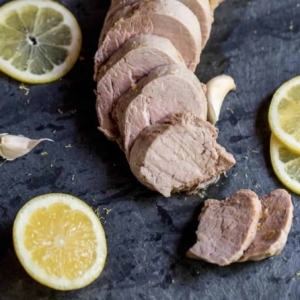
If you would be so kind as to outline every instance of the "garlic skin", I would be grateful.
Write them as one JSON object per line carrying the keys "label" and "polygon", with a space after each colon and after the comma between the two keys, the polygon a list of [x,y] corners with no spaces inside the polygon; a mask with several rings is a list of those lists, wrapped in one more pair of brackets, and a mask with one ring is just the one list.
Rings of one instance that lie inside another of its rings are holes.
{"label": "garlic skin", "polygon": [[222,105],[224,100],[228,93],[232,90],[236,90],[236,86],[233,78],[227,75],[220,75],[210,80],[206,85],[207,91],[206,96],[207,94],[208,108],[208,114],[207,118],[210,123],[214,125],[218,121]]}
{"label": "garlic skin", "polygon": [[12,161],[18,158],[27,154],[35,147],[40,143],[43,141],[49,141],[53,142],[53,140],[44,138],[42,139],[37,140],[33,140],[23,136],[13,135],[11,135],[6,133],[2,133],[4,134],[0,134],[0,156],[4,159],[9,160],[7,161]]}

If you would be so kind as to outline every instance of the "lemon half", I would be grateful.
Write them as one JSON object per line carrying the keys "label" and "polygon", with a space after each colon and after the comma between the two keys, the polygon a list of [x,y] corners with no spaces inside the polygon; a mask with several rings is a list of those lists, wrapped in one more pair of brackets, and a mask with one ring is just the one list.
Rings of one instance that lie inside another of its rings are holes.
{"label": "lemon half", "polygon": [[11,1],[0,7],[0,70],[8,75],[20,81],[33,84],[50,82],[58,79],[65,75],[73,66],[77,60],[81,49],[82,37],[80,28],[75,18],[70,11],[63,6],[53,1],[43,0],[30,0],[20,1]]}
{"label": "lemon half", "polygon": [[291,152],[284,144],[283,145],[273,133],[271,137],[270,148],[271,160],[274,171],[279,180],[288,188],[294,192],[300,195],[300,155]]}
{"label": "lemon half", "polygon": [[273,97],[269,110],[269,123],[272,131],[283,144],[294,152],[300,154],[300,76],[292,79],[281,86],[276,92]]}
{"label": "lemon half", "polygon": [[47,194],[33,199],[23,206],[17,215],[13,228],[13,241],[16,254],[21,263],[30,276],[39,282],[49,287],[59,290],[70,290],[82,288],[96,279],[101,273],[105,265],[107,250],[105,234],[99,219],[91,208],[82,201],[74,197],[64,194]]}

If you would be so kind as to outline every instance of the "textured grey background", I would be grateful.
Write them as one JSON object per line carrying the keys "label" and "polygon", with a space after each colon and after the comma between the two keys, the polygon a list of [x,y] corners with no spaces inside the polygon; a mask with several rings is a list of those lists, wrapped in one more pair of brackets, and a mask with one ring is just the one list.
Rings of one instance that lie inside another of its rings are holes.
{"label": "textured grey background", "polygon": [[[4,164],[0,169],[0,300],[71,299],[97,300],[146,299],[229,300],[233,299],[266,300],[300,299],[300,277],[296,275],[300,268],[299,197],[294,195],[295,217],[292,230],[286,247],[280,256],[262,262],[238,264],[223,268],[186,259],[183,253],[195,242],[196,219],[204,201],[198,197],[179,195],[166,199],[140,185],[132,176],[124,156],[116,145],[106,140],[96,129],[97,123],[94,107],[93,56],[96,50],[98,37],[109,2],[101,0],[68,0],[62,2],[76,15],[82,28],[84,38],[82,55],[86,60],[79,61],[73,70],[62,80],[42,86],[31,86],[28,96],[19,88],[19,83],[0,74],[0,132],[25,135],[34,138],[46,137],[54,139],[55,143],[44,143],[27,156],[16,161]],[[235,155],[238,164],[218,184],[208,189],[206,197],[224,198],[241,188],[251,188],[260,195],[282,186],[275,177],[271,168],[268,148],[270,135],[267,122],[267,112],[272,94],[283,82],[300,73],[300,6],[298,0],[228,0],[216,10],[212,36],[203,54],[197,73],[203,82],[221,73],[229,74],[235,78],[238,89],[226,99],[218,126],[220,130],[219,142]],[[26,274],[17,260],[12,247],[11,234],[13,221],[18,211],[31,197],[50,192],[60,192],[69,193],[81,198],[101,213],[103,224],[106,230],[109,253],[105,269],[101,277],[88,287],[75,292],[58,292],[39,285]],[[103,208],[113,209],[107,216]],[[49,155],[40,155],[45,150]],[[66,148],[70,143],[73,148]]]}

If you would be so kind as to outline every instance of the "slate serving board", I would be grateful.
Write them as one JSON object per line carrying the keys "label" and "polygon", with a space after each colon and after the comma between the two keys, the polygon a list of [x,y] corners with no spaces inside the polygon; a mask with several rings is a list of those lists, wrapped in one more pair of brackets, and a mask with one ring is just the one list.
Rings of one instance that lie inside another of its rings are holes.
{"label": "slate serving board", "polygon": [[[45,143],[40,145],[30,154],[16,161],[4,163],[0,169],[0,300],[71,299],[97,300],[174,299],[183,300],[280,299],[300,299],[300,256],[299,196],[293,195],[295,217],[291,233],[286,247],[280,256],[257,263],[237,264],[224,268],[186,259],[183,254],[195,241],[196,220],[206,197],[223,199],[241,188],[251,188],[260,195],[282,186],[275,177],[270,164],[269,149],[270,133],[267,122],[267,111],[273,92],[286,80],[300,74],[300,6],[298,0],[228,0],[217,9],[211,39],[202,55],[197,74],[204,83],[216,75],[225,73],[235,77],[238,89],[229,95],[223,107],[220,120],[217,125],[220,131],[219,142],[235,155],[237,162],[236,166],[214,186],[207,189],[205,197],[177,195],[167,199],[141,186],[132,176],[124,156],[115,144],[108,141],[97,130],[97,122],[94,107],[93,57],[105,14],[109,5],[109,0],[67,0],[61,1],[77,16],[83,31],[83,58],[65,78],[54,83],[38,86],[29,86],[29,94],[19,88],[20,83],[0,74],[0,131],[37,138],[46,137],[54,139],[56,143]],[[100,213],[107,236],[109,254],[105,270],[100,278],[82,290],[70,292],[60,292],[49,289],[35,282],[25,273],[14,254],[11,237],[13,221],[19,209],[30,199],[38,195],[51,192],[64,192],[80,197]],[[105,209],[112,209],[107,216]]]}

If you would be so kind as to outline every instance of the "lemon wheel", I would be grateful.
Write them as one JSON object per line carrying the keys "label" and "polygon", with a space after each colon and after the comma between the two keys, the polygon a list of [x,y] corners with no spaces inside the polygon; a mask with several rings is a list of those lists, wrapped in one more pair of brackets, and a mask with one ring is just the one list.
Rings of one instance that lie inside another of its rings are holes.
{"label": "lemon wheel", "polygon": [[276,92],[273,97],[269,110],[269,123],[272,131],[283,144],[292,151],[296,153],[300,154],[300,76],[292,79],[281,86]]}
{"label": "lemon wheel", "polygon": [[82,201],[74,197],[63,194],[49,194],[35,198],[27,203],[18,213],[13,226],[13,241],[16,254],[21,263],[30,276],[39,282],[49,287],[59,290],[70,290],[82,288],[96,279],[100,274],[104,268],[107,252],[105,234],[99,219],[91,208]]}
{"label": "lemon wheel", "polygon": [[79,26],[75,18],[70,11],[63,6],[54,1],[44,0],[29,0],[23,1],[20,0],[16,1],[11,1],[0,7],[0,70],[8,75],[22,82],[34,84],[50,82],[58,79],[65,75],[73,66],[78,59],[81,48],[82,38]]}
{"label": "lemon wheel", "polygon": [[270,148],[271,162],[275,173],[278,178],[283,184],[285,186],[294,192],[300,195],[300,155],[291,152],[284,144],[283,145],[273,133],[271,137]]}

